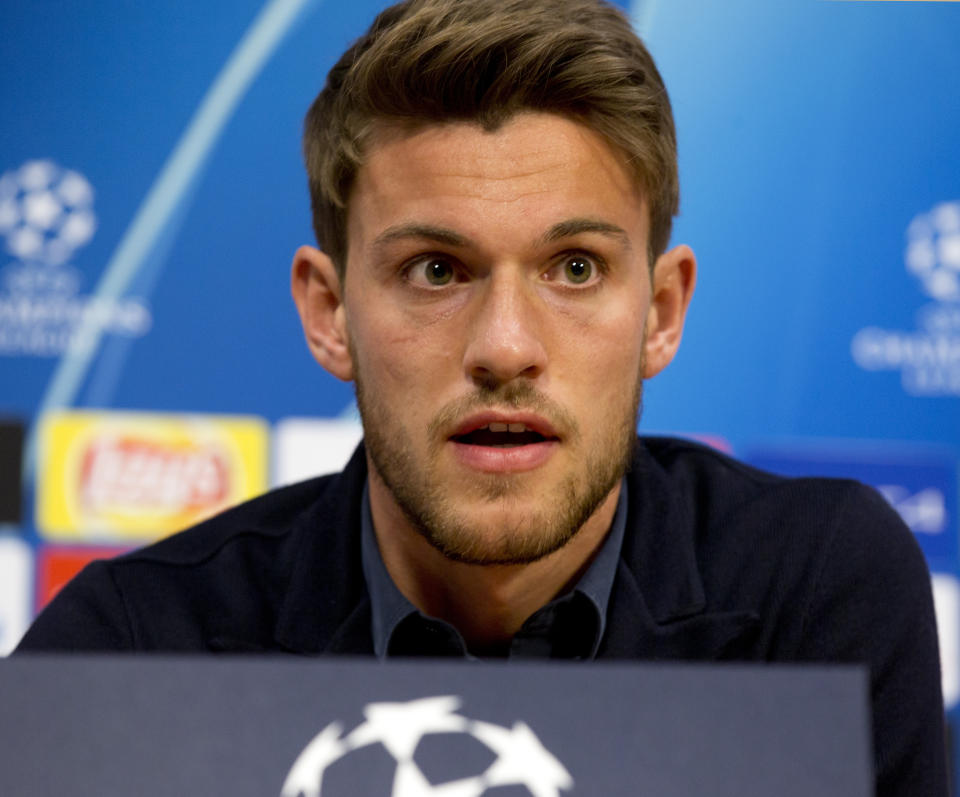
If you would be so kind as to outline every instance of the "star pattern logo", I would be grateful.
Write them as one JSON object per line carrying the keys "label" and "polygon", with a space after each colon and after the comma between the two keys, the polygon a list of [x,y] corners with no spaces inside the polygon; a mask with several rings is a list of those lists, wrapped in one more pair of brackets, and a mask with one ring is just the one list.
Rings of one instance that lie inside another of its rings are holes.
{"label": "star pattern logo", "polygon": [[[323,774],[332,764],[359,748],[377,744],[382,746],[397,763],[390,797],[481,797],[490,788],[516,785],[525,787],[532,797],[560,797],[561,792],[572,788],[573,780],[566,768],[544,746],[527,723],[518,721],[510,728],[470,719],[457,713],[461,703],[459,698],[452,696],[437,696],[402,702],[380,702],[367,705],[364,710],[364,721],[344,737],[340,722],[332,722],[313,738],[294,763],[282,787],[281,797],[323,797]],[[488,747],[496,757],[486,770],[473,776],[440,783],[431,783],[415,760],[416,749],[425,735],[437,733],[462,733],[470,735]]]}
{"label": "star pattern logo", "polygon": [[935,300],[956,302],[960,300],[960,201],[940,203],[927,213],[919,214],[911,223],[907,231],[908,243],[905,258],[908,271],[919,279],[926,293]]}
{"label": "star pattern logo", "polygon": [[88,180],[78,172],[65,169],[48,159],[27,161],[19,168],[0,175],[0,238],[5,239],[5,251],[24,262],[57,267],[67,262],[76,250],[90,241],[96,229],[97,220],[93,210],[94,191]]}

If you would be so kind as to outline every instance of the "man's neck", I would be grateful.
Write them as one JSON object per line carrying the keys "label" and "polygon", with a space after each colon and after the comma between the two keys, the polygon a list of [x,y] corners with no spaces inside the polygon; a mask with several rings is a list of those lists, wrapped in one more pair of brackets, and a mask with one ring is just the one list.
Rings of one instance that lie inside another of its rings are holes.
{"label": "man's neck", "polygon": [[372,471],[370,482],[370,503],[377,543],[387,571],[401,593],[424,614],[445,620],[458,629],[473,652],[481,653],[502,648],[533,613],[577,582],[588,567],[604,541],[615,513],[620,490],[619,482],[570,541],[559,550],[535,562],[518,565],[475,565],[451,560],[434,547],[409,521],[384,483]]}

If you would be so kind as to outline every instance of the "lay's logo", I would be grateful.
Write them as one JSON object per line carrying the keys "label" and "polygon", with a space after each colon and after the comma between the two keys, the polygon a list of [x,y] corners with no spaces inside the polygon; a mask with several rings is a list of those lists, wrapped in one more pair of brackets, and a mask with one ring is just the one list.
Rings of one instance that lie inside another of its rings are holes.
{"label": "lay's logo", "polygon": [[150,540],[180,529],[266,490],[267,426],[259,419],[210,416],[75,412],[51,414],[41,429],[41,452],[38,485],[37,525],[44,537],[61,540]]}
{"label": "lay's logo", "polygon": [[154,512],[191,512],[221,506],[228,496],[230,475],[229,464],[223,453],[213,448],[198,448],[130,437],[98,439],[83,454],[80,472],[80,497],[85,510],[97,512],[149,511]]}

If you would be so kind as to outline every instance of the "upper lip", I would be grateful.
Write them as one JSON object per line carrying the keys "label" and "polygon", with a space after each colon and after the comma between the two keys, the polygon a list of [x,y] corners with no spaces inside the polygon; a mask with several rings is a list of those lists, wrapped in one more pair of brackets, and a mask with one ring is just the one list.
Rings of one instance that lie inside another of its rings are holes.
{"label": "upper lip", "polygon": [[487,410],[469,415],[460,421],[451,432],[450,437],[456,437],[465,435],[488,426],[492,423],[515,424],[523,424],[527,430],[535,432],[546,438],[555,438],[559,436],[551,423],[541,416],[532,413],[512,410],[508,411]]}

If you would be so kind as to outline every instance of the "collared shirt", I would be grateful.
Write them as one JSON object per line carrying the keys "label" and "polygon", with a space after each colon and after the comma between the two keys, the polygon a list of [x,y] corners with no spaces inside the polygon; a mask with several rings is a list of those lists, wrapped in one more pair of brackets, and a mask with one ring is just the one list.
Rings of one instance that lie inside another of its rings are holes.
{"label": "collared shirt", "polygon": [[[595,658],[606,627],[607,608],[624,536],[627,512],[627,488],[623,482],[611,528],[598,553],[575,587],[547,604],[528,618],[511,642],[506,654],[510,658],[561,658],[581,660]],[[361,536],[362,564],[371,602],[373,644],[377,657],[382,659],[388,656],[453,656],[473,658],[461,634],[450,623],[423,614],[400,592],[387,571],[378,547],[370,508],[368,487],[364,486],[362,505]]]}

